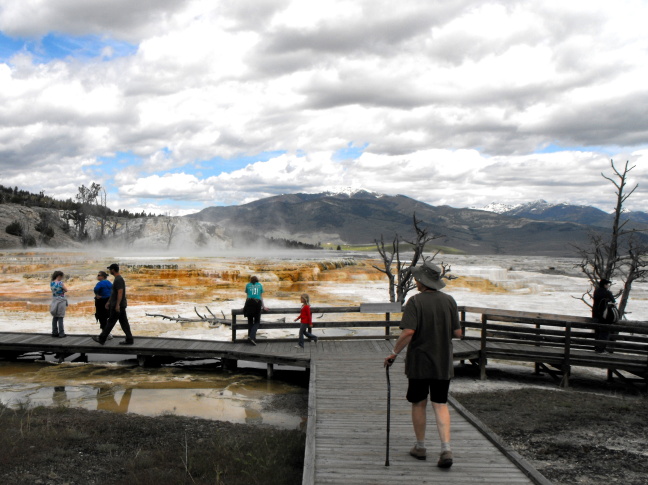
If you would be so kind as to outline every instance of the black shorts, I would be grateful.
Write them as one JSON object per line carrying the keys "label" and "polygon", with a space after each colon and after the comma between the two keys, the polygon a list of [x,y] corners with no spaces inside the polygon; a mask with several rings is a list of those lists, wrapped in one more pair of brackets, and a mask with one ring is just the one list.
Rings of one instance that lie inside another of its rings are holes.
{"label": "black shorts", "polygon": [[447,403],[450,380],[428,379],[409,379],[409,383],[406,397],[409,403],[418,403],[427,399],[429,393],[431,402],[439,404],[443,404]]}

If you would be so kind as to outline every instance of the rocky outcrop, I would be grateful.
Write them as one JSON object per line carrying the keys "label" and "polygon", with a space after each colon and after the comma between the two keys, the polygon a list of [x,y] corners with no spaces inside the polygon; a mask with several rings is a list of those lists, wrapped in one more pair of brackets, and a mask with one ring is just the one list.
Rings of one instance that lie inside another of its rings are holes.
{"label": "rocky outcrop", "polygon": [[[74,226],[70,227],[64,217],[63,211],[37,207],[27,207],[16,204],[0,204],[0,249],[8,249],[26,247],[50,247],[81,248],[90,244],[107,245],[138,250],[163,249],[186,251],[210,251],[231,248],[231,241],[220,226],[213,223],[178,217],[150,217],[113,219],[104,225],[103,238],[101,232],[101,221],[91,217],[86,224],[88,239],[79,243]],[[13,224],[9,234],[6,228]]]}
{"label": "rocky outcrop", "polygon": [[[27,207],[16,204],[0,204],[0,249],[20,248],[27,246],[68,247],[73,248],[82,246],[75,240],[73,233],[67,227],[65,223],[60,217],[59,210],[36,207]],[[21,226],[19,235],[16,231],[7,232],[7,227],[17,222]]]}

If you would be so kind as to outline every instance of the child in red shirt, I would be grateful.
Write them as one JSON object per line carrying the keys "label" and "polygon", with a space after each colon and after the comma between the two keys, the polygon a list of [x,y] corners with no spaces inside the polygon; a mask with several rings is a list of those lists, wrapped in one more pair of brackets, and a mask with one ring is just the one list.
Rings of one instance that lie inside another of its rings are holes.
{"label": "child in red shirt", "polygon": [[299,333],[299,344],[295,347],[304,348],[304,336],[308,337],[309,341],[317,342],[318,337],[312,334],[312,317],[309,299],[309,295],[305,293],[301,295],[301,300],[302,306],[300,314],[294,321],[301,321]]}

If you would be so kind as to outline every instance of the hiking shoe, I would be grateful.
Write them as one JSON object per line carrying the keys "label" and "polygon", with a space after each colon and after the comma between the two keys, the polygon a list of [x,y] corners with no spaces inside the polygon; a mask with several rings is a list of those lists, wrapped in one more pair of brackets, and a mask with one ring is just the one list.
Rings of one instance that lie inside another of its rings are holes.
{"label": "hiking shoe", "polygon": [[133,345],[134,343],[134,341],[132,340],[124,340],[119,342],[119,345]]}
{"label": "hiking shoe", "polygon": [[58,337],[60,338],[64,338],[68,336],[65,334],[59,334]]}
{"label": "hiking shoe", "polygon": [[57,334],[52,333],[51,336],[53,338],[57,338],[60,336]]}
{"label": "hiking shoe", "polygon": [[443,451],[440,456],[437,466],[441,468],[449,468],[452,466],[453,462],[453,455],[452,451]]}
{"label": "hiking shoe", "polygon": [[113,338],[112,334],[110,334],[107,336],[107,340],[112,340],[114,337]]}
{"label": "hiking shoe", "polygon": [[426,460],[426,448],[420,448],[416,445],[410,450],[409,454],[419,460]]}
{"label": "hiking shoe", "polygon": [[256,346],[257,344],[255,340],[249,337],[247,339],[250,344]]}
{"label": "hiking shoe", "polygon": [[96,342],[102,345],[104,345],[105,342],[101,340],[100,339],[98,336],[94,336],[90,337]]}
{"label": "hiking shoe", "polygon": [[295,345],[294,348],[304,349],[304,347],[300,345]]}

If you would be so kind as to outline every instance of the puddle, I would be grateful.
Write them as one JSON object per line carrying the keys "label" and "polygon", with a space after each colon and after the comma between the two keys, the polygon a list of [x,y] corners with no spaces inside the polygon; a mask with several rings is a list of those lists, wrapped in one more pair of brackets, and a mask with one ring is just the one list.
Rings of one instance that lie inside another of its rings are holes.
{"label": "puddle", "polygon": [[[308,390],[298,384],[279,380],[267,380],[261,371],[232,374],[207,364],[201,365],[177,365],[148,369],[126,364],[56,364],[45,362],[0,362],[0,401],[13,408],[27,404],[31,406],[60,406],[155,416],[168,414],[226,421],[234,423],[263,424],[289,429],[302,429],[306,423],[305,410],[300,405],[304,400]],[[273,399],[287,396],[294,405],[273,406]],[[283,371],[289,375],[298,372]]]}

